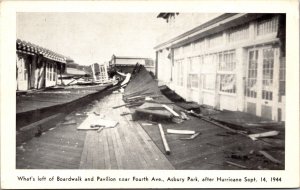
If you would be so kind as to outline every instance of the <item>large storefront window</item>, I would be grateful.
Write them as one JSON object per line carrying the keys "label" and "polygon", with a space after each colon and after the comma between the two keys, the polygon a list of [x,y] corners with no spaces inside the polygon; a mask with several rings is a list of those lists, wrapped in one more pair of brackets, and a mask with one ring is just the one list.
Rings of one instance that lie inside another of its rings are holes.
{"label": "large storefront window", "polygon": [[223,92],[232,93],[236,93],[236,79],[234,74],[224,74],[220,75],[220,91]]}
{"label": "large storefront window", "polygon": [[231,93],[236,93],[236,76],[235,72],[236,64],[235,52],[234,51],[231,51],[227,52],[223,52],[219,53],[219,58],[218,71],[220,78],[220,89],[218,89],[222,92]]}
{"label": "large storefront window", "polygon": [[273,78],[274,60],[274,51],[271,47],[270,49],[264,49],[263,52],[263,78],[262,95],[262,99],[268,100],[272,100],[273,98]]}
{"label": "large storefront window", "polygon": [[279,100],[281,103],[282,96],[285,96],[285,81],[286,71],[285,58],[282,58],[280,62],[279,75]]}
{"label": "large storefront window", "polygon": [[257,96],[257,80],[258,58],[258,50],[254,50],[249,52],[249,58],[248,73],[246,89],[246,95],[247,97],[256,98]]}

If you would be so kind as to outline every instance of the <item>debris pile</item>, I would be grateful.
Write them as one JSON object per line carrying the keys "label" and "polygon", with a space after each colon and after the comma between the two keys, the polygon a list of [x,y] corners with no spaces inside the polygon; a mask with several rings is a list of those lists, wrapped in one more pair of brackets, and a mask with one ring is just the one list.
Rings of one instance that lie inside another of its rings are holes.
{"label": "debris pile", "polygon": [[[124,103],[113,107],[114,110],[125,106],[130,109],[120,113],[121,116],[131,115],[133,121],[138,121],[156,144],[168,157],[175,165],[178,164],[178,168],[186,169],[190,165],[204,162],[225,169],[284,169],[284,123],[272,121],[245,113],[236,111],[218,110],[205,105],[200,105],[194,102],[187,102],[181,97],[166,86],[158,87],[157,82],[142,65],[136,65],[132,73],[117,73],[125,79],[121,84],[121,88],[112,93],[121,93]],[[105,120],[101,117],[101,113],[94,113],[87,118],[77,129],[88,130],[95,130],[100,133],[104,128],[116,127],[119,121]],[[220,161],[217,164],[205,161],[210,158]],[[213,156],[218,151],[219,155]]]}

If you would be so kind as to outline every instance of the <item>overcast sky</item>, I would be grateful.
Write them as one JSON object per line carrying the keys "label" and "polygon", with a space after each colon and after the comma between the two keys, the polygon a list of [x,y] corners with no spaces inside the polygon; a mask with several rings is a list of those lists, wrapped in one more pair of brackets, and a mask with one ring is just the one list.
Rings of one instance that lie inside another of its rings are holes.
{"label": "overcast sky", "polygon": [[101,63],[109,61],[112,55],[148,57],[155,58],[155,54],[153,48],[156,44],[156,39],[164,30],[166,24],[164,20],[156,18],[159,13],[17,13],[17,38],[30,42],[49,49],[64,55],[69,56],[78,63],[84,65],[89,65],[96,62]]}

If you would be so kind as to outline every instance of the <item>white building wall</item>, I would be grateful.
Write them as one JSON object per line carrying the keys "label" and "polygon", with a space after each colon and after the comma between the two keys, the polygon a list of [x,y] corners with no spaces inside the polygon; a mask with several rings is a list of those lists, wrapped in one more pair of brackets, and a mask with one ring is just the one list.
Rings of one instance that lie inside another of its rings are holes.
{"label": "white building wall", "polygon": [[[246,111],[247,100],[245,96],[245,87],[247,82],[248,68],[248,58],[249,48],[256,47],[265,47],[271,44],[279,44],[274,34],[271,35],[257,36],[257,21],[253,21],[243,26],[238,27],[236,34],[234,29],[222,31],[221,35],[215,34],[217,40],[210,40],[210,37],[204,37],[205,48],[200,49],[195,49],[196,45],[196,41],[189,44],[187,48],[182,47],[182,46],[174,50],[173,64],[171,63],[171,59],[166,59],[166,48],[158,51],[158,81],[164,81],[173,90],[188,101],[193,101],[211,106],[221,110]],[[189,59],[195,56],[204,56],[204,65],[198,65],[199,72],[198,79],[199,85],[197,89],[193,89],[188,85],[189,63]],[[221,64],[219,58],[220,54],[225,54],[229,51],[235,52],[235,69],[232,71],[226,71],[218,70],[219,64]],[[221,81],[221,76],[234,74],[235,80],[235,92],[225,92],[220,89]],[[277,103],[284,112],[284,103],[279,103],[275,96],[272,101],[272,119],[277,120]],[[205,89],[205,76],[210,73],[216,77],[208,79],[210,80],[214,80],[214,89]],[[274,70],[274,75],[273,82],[278,83],[278,66],[279,58],[275,55]],[[183,85],[178,84],[179,73],[176,61],[182,61],[183,67],[181,71],[183,78]],[[261,115],[261,107],[264,106],[262,101],[257,103],[257,115]],[[278,84],[275,84],[274,96],[277,94]],[[169,76],[170,70],[172,73],[172,81],[169,80]],[[279,50],[274,49],[275,54]],[[260,97],[261,93],[256,95]],[[281,119],[285,119],[283,115]]]}

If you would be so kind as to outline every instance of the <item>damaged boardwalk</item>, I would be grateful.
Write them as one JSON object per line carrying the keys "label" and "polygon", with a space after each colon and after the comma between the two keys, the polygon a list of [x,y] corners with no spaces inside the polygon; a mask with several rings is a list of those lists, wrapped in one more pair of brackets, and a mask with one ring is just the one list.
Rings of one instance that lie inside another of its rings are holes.
{"label": "damaged boardwalk", "polygon": [[113,106],[122,104],[121,94],[113,94],[106,97],[92,110],[105,116],[105,119],[112,119],[117,121],[120,123],[114,128],[107,128],[98,133],[94,131],[88,131],[85,141],[83,151],[81,158],[80,168],[83,169],[174,169],[170,163],[162,153],[152,141],[150,138],[140,125],[136,122],[131,121],[131,116],[120,116],[121,113],[130,111],[127,108],[123,107],[119,109],[112,109]]}
{"label": "damaged boardwalk", "polygon": [[[119,115],[124,112],[129,112],[128,108],[123,108],[112,110],[113,106],[122,104],[121,94],[112,94],[99,101],[94,101],[93,107],[82,108],[71,113],[65,117],[74,122],[66,126],[64,123],[57,123],[56,127],[44,133],[40,137],[36,137],[18,147],[17,148],[17,169],[27,168],[34,169],[100,169],[175,169],[143,129],[137,122],[133,122],[130,115],[124,116]],[[94,112],[98,113],[106,119],[113,119],[120,123],[114,128],[108,128],[103,130],[99,133],[96,131],[80,131],[76,129],[85,119],[84,113],[93,114]]]}

